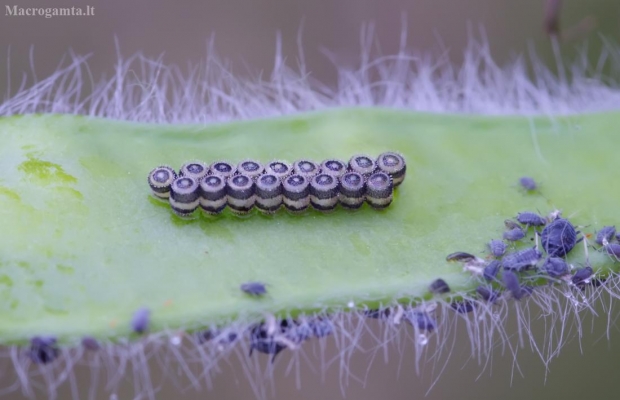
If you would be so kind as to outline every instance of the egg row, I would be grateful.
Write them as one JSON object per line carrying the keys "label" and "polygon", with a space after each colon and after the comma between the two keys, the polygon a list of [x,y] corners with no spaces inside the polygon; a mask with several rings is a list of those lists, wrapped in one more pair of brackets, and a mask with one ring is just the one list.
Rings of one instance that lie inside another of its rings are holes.
{"label": "egg row", "polygon": [[282,161],[275,161],[263,166],[256,161],[248,160],[239,163],[236,168],[225,162],[215,162],[208,169],[203,163],[188,163],[182,166],[178,176],[171,167],[159,166],[150,172],[148,181],[154,195],[160,199],[169,201],[173,211],[182,216],[191,215],[199,206],[208,214],[218,214],[228,205],[232,212],[243,215],[256,206],[261,212],[274,213],[283,205],[290,211],[302,212],[311,205],[316,209],[327,212],[333,210],[339,202],[344,208],[358,209],[365,201],[374,208],[381,209],[392,204],[393,188],[404,180],[406,168],[404,158],[398,154],[390,152],[381,155],[376,162],[367,156],[353,156],[348,167],[340,160],[326,160],[320,165],[308,160],[300,160],[291,165]]}

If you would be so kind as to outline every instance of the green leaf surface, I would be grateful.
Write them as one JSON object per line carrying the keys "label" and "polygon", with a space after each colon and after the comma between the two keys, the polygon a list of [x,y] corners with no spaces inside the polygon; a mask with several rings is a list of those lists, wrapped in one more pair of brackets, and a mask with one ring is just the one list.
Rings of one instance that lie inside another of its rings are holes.
{"label": "green leaf surface", "polygon": [[[504,219],[526,210],[546,213],[558,207],[587,233],[618,221],[617,152],[620,147],[620,114],[615,113],[557,118],[447,116],[362,108],[334,110],[279,118],[211,125],[154,125],[66,115],[29,115],[0,118],[0,342],[21,342],[36,334],[54,334],[67,341],[86,334],[107,338],[129,335],[131,314],[142,305],[152,310],[153,330],[182,327],[189,328],[264,312],[285,312],[347,307],[347,303],[374,305],[400,299],[428,297],[428,283],[441,276],[457,293],[477,285],[458,264],[445,262],[446,255],[457,250],[483,255],[487,241],[502,236]],[[156,165],[167,164],[177,167],[189,160],[237,162],[250,157],[261,161],[336,158],[346,159],[358,152],[376,156],[389,149],[403,153],[408,162],[407,179],[397,190],[391,208],[378,213],[365,205],[358,213],[339,209],[328,216],[312,210],[300,216],[281,211],[270,217],[255,213],[243,218],[225,212],[222,216],[180,220],[167,205],[152,198],[145,177]],[[260,300],[243,294],[238,284],[252,280],[268,282],[268,295]],[[542,184],[540,192],[526,193],[516,185],[521,175],[530,175]],[[600,252],[590,251],[590,260],[597,270],[619,265]],[[569,258],[573,263],[584,262],[583,246],[576,247]]]}

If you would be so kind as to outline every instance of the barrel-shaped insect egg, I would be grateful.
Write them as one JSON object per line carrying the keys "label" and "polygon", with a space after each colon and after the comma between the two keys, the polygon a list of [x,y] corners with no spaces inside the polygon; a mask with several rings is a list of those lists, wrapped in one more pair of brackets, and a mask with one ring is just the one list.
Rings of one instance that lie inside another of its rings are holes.
{"label": "barrel-shaped insect egg", "polygon": [[299,174],[295,174],[287,177],[283,182],[283,203],[288,210],[294,212],[301,212],[307,209],[310,203],[310,187],[308,179]]}
{"label": "barrel-shaped insect egg", "polygon": [[167,166],[158,166],[151,171],[148,176],[148,182],[154,196],[159,199],[167,201],[169,197],[172,183],[177,178],[177,174],[171,167]]}
{"label": "barrel-shaped insect egg", "polygon": [[340,188],[339,199],[340,203],[344,208],[353,209],[357,209],[361,207],[365,200],[366,188],[365,182],[363,176],[356,172],[346,172],[340,179]]}
{"label": "barrel-shaped insect egg", "polygon": [[316,163],[310,160],[303,159],[295,162],[293,166],[294,173],[300,175],[304,177],[309,181],[309,180],[320,172],[320,166]]}
{"label": "barrel-shaped insect egg", "polygon": [[282,183],[279,177],[271,173],[265,173],[256,179],[256,208],[260,211],[269,214],[274,213],[282,206]]}
{"label": "barrel-shaped insect egg", "polygon": [[169,201],[172,209],[177,215],[184,217],[188,216],[194,212],[199,206],[199,183],[193,178],[185,176],[180,176],[172,182]]}
{"label": "barrel-shaped insect egg", "polygon": [[226,181],[223,177],[215,175],[208,175],[201,180],[199,186],[200,202],[200,206],[205,213],[215,215],[221,213],[227,205]]}
{"label": "barrel-shaped insect egg", "polygon": [[383,209],[389,206],[393,199],[393,185],[391,177],[387,174],[383,172],[378,172],[371,175],[366,182],[366,202],[372,207],[376,209]]}
{"label": "barrel-shaped insect egg", "polygon": [[323,173],[322,173],[313,177],[310,183],[310,203],[316,210],[327,212],[333,211],[337,206],[339,199],[339,182],[336,177]]}
{"label": "barrel-shaped insect egg", "polygon": [[205,176],[207,175],[209,169],[204,163],[200,162],[187,162],[180,168],[179,173],[180,176],[185,176],[190,177],[194,179],[198,182]]}
{"label": "barrel-shaped insect egg", "polygon": [[225,161],[216,161],[210,165],[209,170],[209,174],[214,175],[221,176],[225,181],[229,177],[233,175],[235,171],[235,167],[231,164]]}
{"label": "barrel-shaped insect egg", "polygon": [[375,160],[370,157],[366,155],[354,155],[349,161],[349,168],[351,171],[359,173],[366,178],[370,176],[376,169],[376,165]]}
{"label": "barrel-shaped insect egg", "polygon": [[393,152],[385,152],[378,156],[376,163],[379,170],[390,175],[393,180],[393,184],[395,187],[400,185],[404,181],[406,173],[406,164],[405,160],[403,156],[397,153]]}
{"label": "barrel-shaped insect egg", "polygon": [[237,166],[236,173],[244,175],[254,180],[263,173],[264,169],[263,165],[257,161],[251,160],[245,160],[240,162]]}
{"label": "barrel-shaped insect egg", "polygon": [[246,214],[254,207],[256,198],[255,191],[255,184],[251,177],[244,175],[235,175],[228,178],[226,186],[227,199],[227,203],[232,212],[238,214]]}
{"label": "barrel-shaped insect egg", "polygon": [[265,174],[272,174],[281,179],[289,175],[293,172],[292,166],[288,163],[284,161],[276,160],[269,163],[265,165]]}
{"label": "barrel-shaped insect egg", "polygon": [[321,167],[321,173],[327,174],[338,178],[342,177],[347,171],[347,165],[342,161],[335,159],[329,159],[322,162]]}

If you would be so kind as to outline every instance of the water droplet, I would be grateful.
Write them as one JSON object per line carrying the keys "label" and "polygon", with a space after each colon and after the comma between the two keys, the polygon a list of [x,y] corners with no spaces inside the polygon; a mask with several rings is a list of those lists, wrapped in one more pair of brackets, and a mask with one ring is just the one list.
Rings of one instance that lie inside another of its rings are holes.
{"label": "water droplet", "polygon": [[420,334],[418,337],[417,341],[418,345],[423,346],[425,346],[428,342],[428,337],[424,334]]}
{"label": "water droplet", "polygon": [[182,340],[181,335],[178,335],[178,334],[171,337],[170,340],[171,345],[175,346],[179,346],[181,344]]}

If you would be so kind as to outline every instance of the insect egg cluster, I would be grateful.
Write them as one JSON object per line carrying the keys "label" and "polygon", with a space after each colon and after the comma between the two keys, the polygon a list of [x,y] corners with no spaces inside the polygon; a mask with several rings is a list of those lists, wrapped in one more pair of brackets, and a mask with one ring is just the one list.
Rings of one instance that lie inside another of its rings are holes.
{"label": "insect egg cluster", "polygon": [[337,159],[328,159],[319,164],[311,160],[303,159],[290,163],[278,160],[263,164],[254,160],[245,160],[236,165],[223,161],[218,161],[208,165],[201,162],[190,162],[183,165],[178,172],[166,165],[155,168],[147,175],[152,194],[157,198],[168,202],[177,216],[188,217],[200,207],[205,214],[217,215],[228,207],[232,213],[240,215],[246,214],[255,208],[266,214],[276,213],[282,206],[292,213],[301,213],[311,207],[322,212],[332,212],[338,204],[347,209],[359,209],[365,202],[375,210],[386,209],[392,203],[394,189],[404,181],[406,172],[406,163],[403,156],[395,152],[384,152],[375,159],[365,155],[355,155],[346,163]]}

